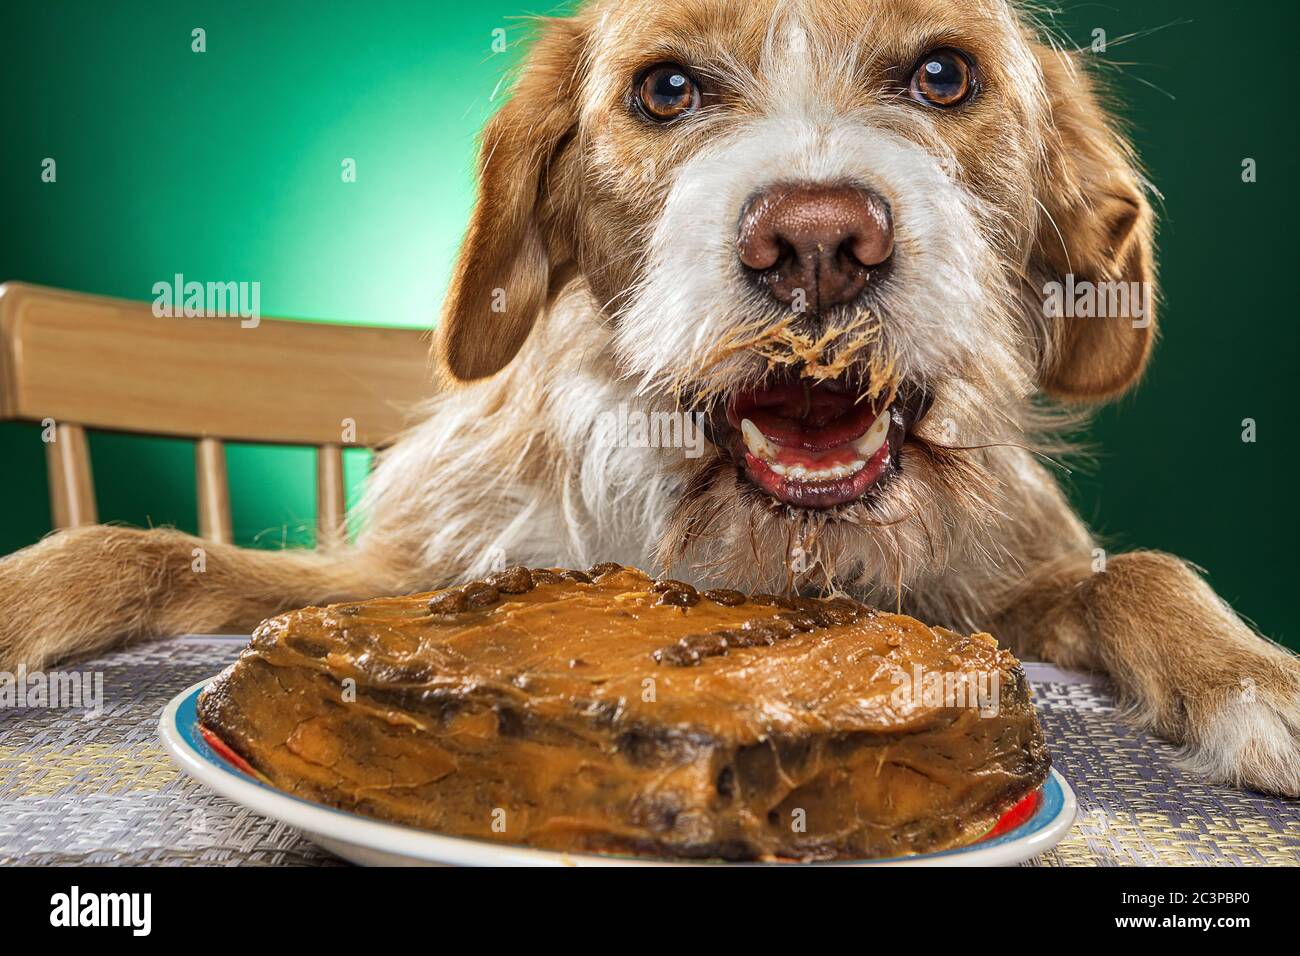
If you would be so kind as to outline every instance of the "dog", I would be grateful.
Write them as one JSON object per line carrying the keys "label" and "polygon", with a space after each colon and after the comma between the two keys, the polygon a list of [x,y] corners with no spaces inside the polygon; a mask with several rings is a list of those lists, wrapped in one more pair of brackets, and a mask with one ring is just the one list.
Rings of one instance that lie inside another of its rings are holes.
{"label": "dog", "polygon": [[[843,593],[964,631],[990,631],[1020,656],[1108,674],[1135,723],[1181,745],[1183,763],[1206,779],[1293,797],[1300,795],[1300,662],[1244,623],[1182,559],[1148,550],[1108,556],[1064,498],[1051,456],[1086,411],[1127,392],[1142,375],[1154,344],[1154,220],[1148,186],[1085,64],[1005,0],[942,4],[928,0],[592,0],[572,16],[544,20],[507,100],[484,130],[479,194],[438,327],[435,350],[443,384],[406,434],[380,457],[361,507],[366,529],[354,545],[320,552],[243,550],[174,532],[99,526],[58,533],[0,562],[0,667],[37,666],[160,634],[246,629],[284,608],[443,587],[510,563],[578,567],[611,559],[709,583],[783,592]],[[708,440],[695,457],[661,443],[621,441],[601,424],[614,412],[699,424]],[[1140,289],[1089,318],[1044,306],[1049,288]],[[194,548],[206,551],[206,570],[192,569]]]}

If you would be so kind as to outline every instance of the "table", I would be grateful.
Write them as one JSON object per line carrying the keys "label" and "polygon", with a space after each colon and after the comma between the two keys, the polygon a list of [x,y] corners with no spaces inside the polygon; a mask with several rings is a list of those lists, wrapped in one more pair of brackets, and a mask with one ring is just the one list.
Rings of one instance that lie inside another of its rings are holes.
{"label": "table", "polygon": [[[68,669],[103,674],[104,697],[101,713],[43,708],[0,710],[0,864],[340,865],[291,829],[231,803],[180,774],[160,746],[154,729],[164,704],[183,689],[214,674],[234,660],[247,638],[191,636],[135,646]],[[1176,768],[1174,748],[1121,722],[1105,684],[1088,676],[1028,663],[1026,667],[1055,765],[1074,788],[1081,808],[1075,827],[1062,843],[1027,866],[1108,866],[1150,864],[1300,865],[1300,803],[1203,784]]]}

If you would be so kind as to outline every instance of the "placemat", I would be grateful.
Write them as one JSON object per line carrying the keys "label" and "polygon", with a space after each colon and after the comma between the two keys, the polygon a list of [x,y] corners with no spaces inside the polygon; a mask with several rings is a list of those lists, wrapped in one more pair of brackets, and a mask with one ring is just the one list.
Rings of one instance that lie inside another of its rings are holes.
{"label": "placemat", "polygon": [[[292,830],[233,804],[180,774],[157,741],[156,725],[163,707],[174,695],[232,662],[247,638],[185,637],[131,648],[75,667],[78,672],[104,675],[101,712],[43,707],[0,709],[0,864],[336,865],[340,862]],[[1088,677],[1031,664],[1026,666],[1055,765],[1075,790],[1080,806],[1079,819],[1064,841],[1028,866],[1101,866],[1149,864],[1300,865],[1300,804],[1203,784],[1174,766],[1174,748],[1121,722],[1105,685]]]}

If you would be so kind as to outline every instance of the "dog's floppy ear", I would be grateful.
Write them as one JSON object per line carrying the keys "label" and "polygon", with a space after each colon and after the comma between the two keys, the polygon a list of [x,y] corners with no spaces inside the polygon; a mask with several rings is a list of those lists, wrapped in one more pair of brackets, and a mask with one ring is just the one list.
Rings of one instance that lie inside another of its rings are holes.
{"label": "dog's floppy ear", "polygon": [[[1155,337],[1154,217],[1130,148],[1103,109],[1083,68],[1059,51],[1038,48],[1049,97],[1051,122],[1038,198],[1042,211],[1036,242],[1036,273],[1048,279],[1040,291],[1051,306],[1039,384],[1043,392],[1070,401],[1101,401],[1122,393],[1142,375]],[[1076,309],[1066,300],[1079,291],[1092,296],[1100,308]],[[1096,283],[1108,283],[1104,292],[1097,289]]]}
{"label": "dog's floppy ear", "polygon": [[574,19],[546,19],[508,99],[485,127],[480,153],[478,199],[453,273],[436,339],[435,352],[441,370],[453,380],[466,381],[487,377],[504,367],[520,349],[547,299],[552,275],[559,265],[552,240],[555,230],[548,201],[548,180],[553,161],[576,129],[577,113],[575,70],[581,56],[582,32]]}

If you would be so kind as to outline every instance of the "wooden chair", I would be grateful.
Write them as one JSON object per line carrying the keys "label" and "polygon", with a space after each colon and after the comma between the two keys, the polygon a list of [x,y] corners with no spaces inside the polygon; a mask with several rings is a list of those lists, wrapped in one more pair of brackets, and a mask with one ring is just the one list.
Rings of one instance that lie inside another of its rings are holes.
{"label": "wooden chair", "polygon": [[45,424],[49,485],[55,526],[65,528],[98,523],[86,428],[194,438],[200,535],[215,542],[233,541],[224,442],[233,441],[315,446],[317,451],[317,546],[343,540],[345,508],[342,455],[344,445],[375,448],[389,443],[405,424],[407,410],[434,392],[426,331],[262,319],[255,327],[242,328],[240,318],[155,317],[151,305],[12,282],[0,284],[0,420],[23,420]]}

